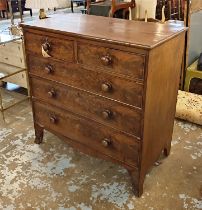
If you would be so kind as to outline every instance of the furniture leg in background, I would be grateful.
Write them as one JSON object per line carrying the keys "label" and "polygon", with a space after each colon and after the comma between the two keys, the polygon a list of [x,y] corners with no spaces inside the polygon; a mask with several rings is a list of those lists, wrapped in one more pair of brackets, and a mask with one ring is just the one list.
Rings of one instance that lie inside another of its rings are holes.
{"label": "furniture leg in background", "polygon": [[84,5],[84,9],[80,10],[83,12],[81,13],[86,13],[87,1],[88,0],[71,0],[71,12],[74,13],[74,3],[79,4],[83,4]]}
{"label": "furniture leg in background", "polygon": [[24,12],[24,11],[28,11],[30,12],[30,16],[32,16],[32,9],[30,8],[25,8],[25,5],[26,1],[24,0],[7,0],[8,4],[8,9],[12,19],[14,18],[14,13],[19,12],[20,12],[20,17],[22,21],[22,16]]}
{"label": "furniture leg in background", "polygon": [[21,22],[23,22],[22,15],[22,4],[21,0],[18,0],[18,4],[20,15]]}
{"label": "furniture leg in background", "polygon": [[[9,11],[11,15],[11,22],[13,26],[14,24],[14,14],[12,13],[14,13],[12,5],[13,0],[6,0],[8,1]],[[22,7],[21,0],[19,0],[17,1],[18,5],[18,10],[19,8],[21,23],[22,21]]]}
{"label": "furniture leg in background", "polygon": [[8,7],[9,11],[11,18],[10,16],[11,20],[11,25],[14,25],[14,17],[12,7],[11,0],[8,0]]}
{"label": "furniture leg in background", "polygon": [[8,11],[7,4],[6,0],[0,0],[0,18],[2,14],[2,18],[6,18],[5,17],[8,19]]}

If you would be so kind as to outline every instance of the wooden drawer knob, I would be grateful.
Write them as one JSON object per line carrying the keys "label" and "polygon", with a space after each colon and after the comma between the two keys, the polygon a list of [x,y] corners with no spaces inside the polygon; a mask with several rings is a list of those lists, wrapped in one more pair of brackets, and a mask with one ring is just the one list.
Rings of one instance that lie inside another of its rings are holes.
{"label": "wooden drawer knob", "polygon": [[53,73],[53,67],[51,65],[47,65],[46,67],[45,65],[45,71],[49,74]]}
{"label": "wooden drawer knob", "polygon": [[56,91],[53,89],[51,89],[48,93],[49,97],[54,98],[56,95]]}
{"label": "wooden drawer knob", "polygon": [[112,85],[108,83],[103,83],[101,86],[102,91],[106,92],[110,92],[112,89]]}
{"label": "wooden drawer knob", "polygon": [[49,53],[50,49],[51,51],[51,46],[49,42],[48,41],[47,39],[42,45],[43,50],[47,53]]}
{"label": "wooden drawer knob", "polygon": [[106,138],[102,140],[102,144],[105,148],[106,147],[110,146],[111,142],[111,140],[107,138]]}
{"label": "wooden drawer knob", "polygon": [[55,116],[51,116],[50,118],[50,122],[54,124],[56,124],[58,120]]}
{"label": "wooden drawer knob", "polygon": [[101,59],[102,64],[106,66],[110,65],[112,63],[112,59],[110,55],[104,55],[106,56],[102,56]]}
{"label": "wooden drawer knob", "polygon": [[110,119],[112,116],[112,112],[109,110],[104,110],[102,113],[103,118],[106,119]]}

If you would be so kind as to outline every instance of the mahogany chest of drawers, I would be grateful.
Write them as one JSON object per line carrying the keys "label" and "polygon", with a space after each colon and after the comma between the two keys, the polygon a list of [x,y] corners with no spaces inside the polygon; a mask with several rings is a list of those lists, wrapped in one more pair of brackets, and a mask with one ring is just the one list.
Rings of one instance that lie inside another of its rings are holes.
{"label": "mahogany chest of drawers", "polygon": [[184,44],[185,28],[180,26],[139,22],[101,17],[76,14],[56,15],[47,19],[23,24],[25,43],[29,73],[36,139],[36,143],[41,143],[43,138],[43,130],[46,129],[64,139],[71,145],[88,154],[116,162],[127,168],[132,178],[135,193],[139,196],[142,194],[144,178],[149,169],[163,152],[168,156],[170,149],[174,120],[176,102]]}

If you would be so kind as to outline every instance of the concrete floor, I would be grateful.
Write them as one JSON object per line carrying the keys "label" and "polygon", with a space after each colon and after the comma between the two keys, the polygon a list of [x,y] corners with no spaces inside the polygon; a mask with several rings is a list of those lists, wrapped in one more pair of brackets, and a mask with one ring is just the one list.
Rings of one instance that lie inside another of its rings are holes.
{"label": "concrete floor", "polygon": [[[131,186],[130,177],[125,169],[115,164],[85,155],[76,151],[55,136],[47,132],[45,134],[45,140],[43,144],[39,145],[34,144],[34,136],[31,107],[28,100],[6,112],[6,124],[0,119],[0,209],[9,210],[29,210],[33,209],[42,210],[56,209],[61,210],[133,210],[161,210],[202,209],[202,129],[196,125],[176,120],[174,128],[171,155],[167,158],[159,160],[152,169],[145,179],[144,192],[142,198],[137,198],[133,195]],[[16,93],[11,94],[7,92],[4,95],[6,105],[10,103],[15,99],[23,96]]]}

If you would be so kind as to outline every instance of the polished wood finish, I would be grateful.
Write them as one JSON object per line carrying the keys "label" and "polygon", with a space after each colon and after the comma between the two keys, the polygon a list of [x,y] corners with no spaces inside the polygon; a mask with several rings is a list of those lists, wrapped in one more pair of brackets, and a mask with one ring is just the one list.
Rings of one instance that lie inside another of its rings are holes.
{"label": "polished wood finish", "polygon": [[[142,107],[143,84],[120,77],[111,75],[105,72],[94,71],[85,69],[77,64],[66,64],[59,62],[54,61],[50,59],[40,59],[37,57],[33,57],[33,55],[28,55],[28,63],[31,74],[52,80],[56,81],[85,90],[116,100],[129,104],[136,107]],[[49,70],[46,69],[49,67]]]}
{"label": "polished wood finish", "polygon": [[131,106],[127,106],[109,99],[102,98],[94,94],[91,94],[85,91],[83,91],[65,85],[61,85],[51,81],[32,77],[30,81],[32,86],[35,87],[32,92],[34,97],[46,102],[57,106],[61,108],[65,108],[75,113],[79,113],[79,114],[116,128],[124,131],[137,137],[141,138],[141,128],[142,110],[133,108]]}
{"label": "polished wood finish", "polygon": [[[41,35],[29,33],[26,33],[25,35],[25,39],[30,40],[35,40],[32,42],[28,42],[26,46],[27,49],[37,55],[41,55],[41,48],[43,48],[46,53],[48,53],[52,58],[57,59],[63,60],[69,62],[73,62],[74,56],[73,43],[74,45],[73,41],[67,40],[63,40],[51,37],[45,37]],[[40,48],[38,47],[41,46]]]}
{"label": "polished wood finish", "polygon": [[33,106],[35,110],[35,119],[38,124],[43,126],[47,129],[57,132],[64,136],[67,136],[73,140],[77,141],[96,151],[106,155],[121,162],[128,163],[126,164],[133,167],[138,166],[139,156],[138,154],[140,145],[138,141],[134,137],[124,134],[120,131],[99,124],[90,120],[86,120],[85,118],[81,118],[68,112],[49,105],[48,109],[46,104],[34,102]]}
{"label": "polished wood finish", "polygon": [[[54,37],[61,39],[62,37],[67,40],[72,39],[72,37],[85,39],[86,40],[92,40],[94,41],[100,39],[100,42],[112,44],[118,44],[118,49],[121,45],[126,46],[133,46],[139,49],[151,49],[175,37],[177,32],[183,32],[184,28],[179,26],[175,25],[170,26],[169,24],[161,25],[163,24],[143,23],[140,21],[130,21],[122,20],[114,18],[110,19],[106,17],[84,15],[78,14],[70,14],[66,15],[61,14],[59,15],[54,15],[54,18],[50,18],[43,20],[38,20],[27,23],[26,31],[30,29],[29,31],[36,34],[36,33],[44,35],[41,41],[45,41],[46,37],[41,31],[35,29],[46,31],[46,35],[50,34]],[[37,41],[39,38],[38,36],[33,40]],[[29,41],[27,44],[30,45]],[[27,36],[27,33],[24,34]],[[25,39],[29,39],[28,37]]]}
{"label": "polished wood finish", "polygon": [[79,43],[78,46],[78,59],[79,63],[90,68],[95,68],[104,69],[109,72],[115,72],[113,73],[129,76],[130,78],[134,78],[142,80],[144,79],[144,78],[145,56],[126,52],[103,47],[99,47],[95,45],[90,45],[86,43]]}
{"label": "polished wood finish", "polygon": [[[153,164],[159,157],[161,149],[167,157],[168,153],[169,155],[171,145],[172,133],[173,130],[175,113],[176,109],[177,93],[179,85],[181,64],[182,64],[182,60],[184,48],[184,34],[182,34],[177,37],[162,45],[153,51],[150,52],[150,59],[148,63],[148,69],[151,69],[151,71],[148,70],[147,81],[147,85],[146,104],[144,114],[145,119],[144,124],[144,143],[141,164],[142,165],[141,172],[141,178],[140,182],[143,182],[142,178]],[[178,50],[173,50],[173,46],[178,46]],[[164,51],[167,53],[161,53]],[[151,137],[153,140],[152,142]],[[163,55],[159,56],[161,54]]]}
{"label": "polished wood finish", "polygon": [[162,152],[167,156],[170,151],[177,93],[184,43],[185,27],[165,24],[137,22],[84,15],[73,14],[55,16],[46,20],[22,24],[24,33],[31,89],[36,137],[36,143],[41,143],[44,129],[51,131],[66,141],[72,146],[88,154],[116,162],[124,166],[130,173],[135,193],[139,196],[143,193],[143,183],[146,174]]}

